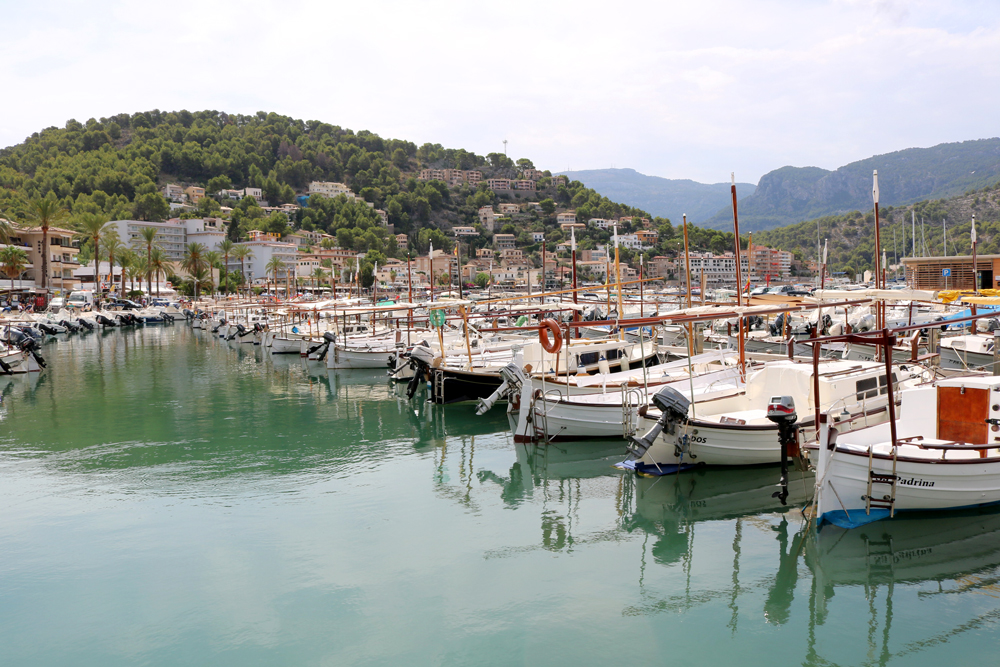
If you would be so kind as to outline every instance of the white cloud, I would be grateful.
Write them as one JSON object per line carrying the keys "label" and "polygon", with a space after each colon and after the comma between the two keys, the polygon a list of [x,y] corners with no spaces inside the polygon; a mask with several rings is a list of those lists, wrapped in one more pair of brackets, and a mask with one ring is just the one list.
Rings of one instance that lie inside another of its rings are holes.
{"label": "white cloud", "polygon": [[45,126],[141,109],[213,108],[245,113],[268,110],[420,142],[431,141],[484,153],[502,149],[501,139],[510,139],[510,152],[552,169],[627,166],[658,175],[722,182],[733,169],[741,180],[756,180],[763,172],[787,164],[834,167],[878,152],[997,135],[991,110],[998,102],[996,53],[1000,53],[1000,9],[991,3],[869,0],[662,2],[621,3],[512,1],[498,6],[453,2],[218,2],[128,3],[97,0],[91,4],[39,3],[13,9],[6,20],[8,40],[0,46],[0,84],[7,93],[0,123],[0,145],[8,145]]}

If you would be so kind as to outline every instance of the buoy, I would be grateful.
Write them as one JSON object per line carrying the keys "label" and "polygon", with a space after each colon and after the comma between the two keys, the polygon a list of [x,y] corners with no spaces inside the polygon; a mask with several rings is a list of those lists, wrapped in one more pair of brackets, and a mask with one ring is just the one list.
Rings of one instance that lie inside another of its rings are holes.
{"label": "buoy", "polygon": [[[562,344],[561,334],[559,325],[554,319],[546,319],[541,322],[539,330],[539,341],[544,350],[552,354],[556,354],[561,350]],[[548,334],[550,330],[554,336],[550,339]]]}

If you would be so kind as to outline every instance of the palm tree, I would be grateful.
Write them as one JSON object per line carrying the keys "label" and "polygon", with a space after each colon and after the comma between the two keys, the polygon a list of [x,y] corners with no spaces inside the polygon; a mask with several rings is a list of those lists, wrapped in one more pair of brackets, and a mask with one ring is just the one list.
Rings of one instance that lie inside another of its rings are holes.
{"label": "palm tree", "polygon": [[[132,277],[139,280],[139,288],[141,289],[143,280],[149,276],[149,271],[147,258],[141,255],[135,254],[133,262],[132,273]],[[150,293],[148,296],[153,297]]]}
{"label": "palm tree", "polygon": [[322,278],[326,275],[324,270],[318,266],[313,272],[312,276],[315,280],[315,286],[318,290],[319,283]]}
{"label": "palm tree", "polygon": [[8,245],[0,250],[0,267],[3,271],[11,280],[11,285],[8,297],[12,294],[14,287],[13,282],[15,277],[20,275],[25,269],[28,263],[28,256],[26,251],[22,247]]}
{"label": "palm tree", "polygon": [[324,268],[329,270],[328,275],[330,276],[330,280],[331,294],[334,290],[334,286],[335,270],[334,271],[332,260],[328,258],[320,260],[320,265]]}
{"label": "palm tree", "polygon": [[218,246],[224,257],[224,272],[226,283],[224,292],[229,293],[229,275],[228,262],[229,256],[233,251],[236,245],[229,239],[227,238],[218,245]]}
{"label": "palm tree", "polygon": [[[146,261],[147,271],[151,272],[152,268],[151,256],[155,238],[158,232],[157,228],[145,226],[140,229],[140,234],[147,247],[147,254]],[[152,296],[151,273],[147,273],[147,290],[150,297]]]}
{"label": "palm tree", "polygon": [[132,291],[130,288],[126,293],[125,284],[126,278],[131,278],[136,258],[135,252],[128,248],[124,248],[118,252],[118,263],[122,270],[122,278],[121,289],[123,296],[128,297],[128,293]]}
{"label": "palm tree", "polygon": [[217,268],[221,268],[222,256],[220,252],[213,250],[205,253],[204,256],[209,272],[209,280],[212,285],[213,295],[214,297],[214,279],[211,273],[211,270]]}
{"label": "palm tree", "polygon": [[285,264],[279,256],[273,256],[267,263],[265,267],[265,272],[274,274],[274,296],[277,297],[278,272],[285,268]]}
{"label": "palm tree", "polygon": [[67,210],[59,204],[55,198],[36,198],[29,203],[28,218],[31,223],[41,228],[42,232],[41,275],[42,275],[41,288],[46,290],[48,282],[48,259],[50,252],[48,237],[49,228],[60,223],[67,218],[68,214]]}
{"label": "palm tree", "polygon": [[167,265],[167,259],[161,248],[156,247],[152,249],[147,268],[147,275],[155,274],[157,281],[156,296],[159,296],[159,279],[160,273],[164,271]]}
{"label": "palm tree", "polygon": [[244,245],[237,245],[233,251],[233,256],[240,261],[240,272],[243,279],[243,283],[247,284],[246,274],[244,270],[244,260],[251,258],[253,255],[252,249],[248,246]]}
{"label": "palm tree", "polygon": [[90,239],[93,243],[95,268],[94,266],[94,305],[98,310],[100,306],[99,272],[100,250],[100,242],[104,226],[107,223],[104,217],[94,214],[87,214],[81,215],[80,222],[82,229],[80,235]]}
{"label": "palm tree", "polygon": [[15,226],[7,219],[0,218],[0,244],[9,244],[15,229]]}
{"label": "palm tree", "polygon": [[207,263],[205,256],[206,250],[204,244],[193,242],[186,245],[182,267],[189,273],[194,281],[194,300],[199,299],[198,278],[202,275]]}
{"label": "palm tree", "polygon": [[[121,242],[116,230],[110,228],[104,234],[101,240],[103,251],[109,256],[109,265],[110,283],[109,292],[114,290],[114,275],[115,256],[125,250],[125,246]],[[124,269],[122,270],[121,287],[119,291],[119,298],[124,298]]]}

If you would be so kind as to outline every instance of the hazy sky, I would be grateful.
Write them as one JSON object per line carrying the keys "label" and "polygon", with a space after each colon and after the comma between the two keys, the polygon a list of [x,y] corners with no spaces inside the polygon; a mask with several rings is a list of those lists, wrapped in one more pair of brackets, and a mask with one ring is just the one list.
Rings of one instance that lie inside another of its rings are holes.
{"label": "hazy sky", "polygon": [[0,45],[0,146],[15,144],[42,127],[143,109],[213,109],[245,113],[267,110],[420,143],[431,142],[485,153],[501,150],[506,137],[511,157],[531,157],[539,167],[557,170],[628,166],[649,174],[719,183],[735,170],[738,180],[755,182],[763,173],[783,165],[835,167],[854,160],[903,148],[1000,135],[1000,2],[975,0],[722,0],[634,2],[556,2],[508,0],[502,3],[285,0],[281,2],[188,0],[154,2],[2,0],[4,39]]}

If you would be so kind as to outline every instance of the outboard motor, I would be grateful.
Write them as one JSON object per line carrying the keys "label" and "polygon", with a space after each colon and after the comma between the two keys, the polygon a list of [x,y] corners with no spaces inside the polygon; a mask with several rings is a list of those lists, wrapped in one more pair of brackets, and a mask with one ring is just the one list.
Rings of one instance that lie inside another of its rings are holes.
{"label": "outboard motor", "polygon": [[411,350],[409,358],[410,367],[413,369],[414,373],[408,384],[406,393],[408,399],[412,399],[421,381],[423,381],[430,369],[435,357],[433,350],[429,346],[423,345],[417,345]]}
{"label": "outboard motor", "polygon": [[39,322],[36,325],[42,332],[48,335],[55,335],[58,333],[56,329],[44,323]]}
{"label": "outboard motor", "polygon": [[194,312],[187,308],[183,308],[182,312],[187,320],[192,320],[195,316]]}
{"label": "outboard motor", "polygon": [[28,337],[24,332],[17,328],[12,327],[8,327],[8,331],[6,333],[5,338],[9,339],[12,344],[19,346],[22,340]]}
{"label": "outboard motor", "polygon": [[31,354],[40,367],[45,368],[46,364],[44,359],[39,352],[39,345],[33,338],[25,338],[19,343],[18,347],[22,350]]}
{"label": "outboard motor", "polygon": [[100,324],[105,327],[112,327],[116,326],[116,323],[105,316],[101,314],[96,314],[95,320]]}
{"label": "outboard motor", "polygon": [[215,326],[212,330],[212,334],[218,333],[219,329],[227,324],[227,321],[224,319],[220,319],[220,320],[219,324]]}
{"label": "outboard motor", "polygon": [[793,398],[789,396],[776,396],[771,398],[767,407],[767,418],[778,426],[781,451],[781,471],[780,490],[772,494],[772,497],[778,498],[782,505],[786,505],[788,493],[788,456],[799,456],[797,438],[798,426],[796,425],[797,417]]}
{"label": "outboard motor", "polygon": [[671,387],[662,387],[652,398],[653,403],[661,412],[661,416],[649,431],[641,437],[630,436],[627,448],[633,458],[637,460],[642,457],[660,434],[664,431],[671,435],[675,433],[677,425],[687,422],[690,403],[687,397]]}
{"label": "outboard motor", "polygon": [[246,332],[245,327],[241,324],[237,323],[235,326],[235,330],[225,339],[229,341],[234,340],[237,336],[242,337]]}
{"label": "outboard motor", "polygon": [[780,313],[770,325],[769,327],[771,335],[776,336],[783,336],[786,323],[786,313]]}
{"label": "outboard motor", "polygon": [[89,331],[91,331],[94,329],[94,325],[89,321],[83,318],[78,318],[77,321],[80,327]]}
{"label": "outboard motor", "polygon": [[871,330],[875,327],[876,321],[874,316],[870,314],[867,314],[854,321],[849,322],[854,332],[866,332]]}
{"label": "outboard motor", "polygon": [[64,319],[59,322],[60,325],[66,328],[69,332],[74,333],[78,332],[81,328],[80,325],[76,324]]}
{"label": "outboard motor", "polygon": [[476,411],[477,415],[481,416],[491,409],[496,402],[502,398],[508,398],[512,395],[516,395],[520,393],[524,383],[527,379],[522,370],[515,363],[509,363],[500,370],[500,374],[503,379],[502,384],[487,399],[478,399],[479,404]]}

